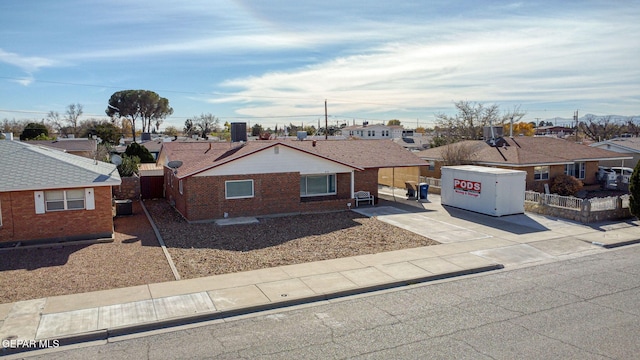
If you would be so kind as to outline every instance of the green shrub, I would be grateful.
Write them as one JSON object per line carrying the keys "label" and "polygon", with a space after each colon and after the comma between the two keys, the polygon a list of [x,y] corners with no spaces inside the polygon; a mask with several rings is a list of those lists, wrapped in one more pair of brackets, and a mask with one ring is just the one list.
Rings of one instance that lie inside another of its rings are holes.
{"label": "green shrub", "polygon": [[557,175],[551,182],[550,187],[550,192],[563,196],[575,196],[577,192],[581,190],[583,186],[582,182],[576,178],[572,176],[564,174]]}
{"label": "green shrub", "polygon": [[[48,128],[44,124],[38,123],[28,123],[25,127],[23,131],[20,136],[20,140],[22,141],[35,139],[42,135],[44,136],[44,139],[49,139],[48,136],[49,135]],[[39,139],[43,139],[41,136]]]}
{"label": "green shrub", "polygon": [[138,174],[138,165],[140,162],[140,158],[136,156],[130,157],[123,153],[122,159],[122,163],[117,166],[118,171],[121,177],[129,177],[135,175],[133,174]]}
{"label": "green shrub", "polygon": [[135,142],[128,145],[126,151],[125,149],[125,154],[131,157],[136,155],[139,159],[139,162],[144,163],[155,163],[155,159],[148,150],[147,148]]}

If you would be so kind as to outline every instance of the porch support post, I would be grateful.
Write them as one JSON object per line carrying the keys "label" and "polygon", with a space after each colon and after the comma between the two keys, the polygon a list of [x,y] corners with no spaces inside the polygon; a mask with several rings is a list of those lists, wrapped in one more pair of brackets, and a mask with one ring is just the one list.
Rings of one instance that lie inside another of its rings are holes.
{"label": "porch support post", "polygon": [[350,186],[351,196],[350,198],[353,199],[355,195],[355,189],[354,191],[355,185],[355,181],[354,170],[351,170]]}

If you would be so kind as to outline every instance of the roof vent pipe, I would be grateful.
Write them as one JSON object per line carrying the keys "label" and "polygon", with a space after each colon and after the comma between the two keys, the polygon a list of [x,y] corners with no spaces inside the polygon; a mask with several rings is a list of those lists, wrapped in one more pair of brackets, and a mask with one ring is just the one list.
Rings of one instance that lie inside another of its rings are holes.
{"label": "roof vent pipe", "polygon": [[510,123],[510,137],[513,138],[513,118],[515,117],[511,116]]}

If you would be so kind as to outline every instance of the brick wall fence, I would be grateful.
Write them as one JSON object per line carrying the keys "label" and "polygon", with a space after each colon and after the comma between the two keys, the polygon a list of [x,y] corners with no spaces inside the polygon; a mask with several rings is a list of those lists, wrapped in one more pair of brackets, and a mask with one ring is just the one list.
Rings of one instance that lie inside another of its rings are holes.
{"label": "brick wall fence", "polygon": [[113,186],[113,195],[116,200],[122,200],[129,199],[136,200],[140,198],[140,180],[139,176],[135,175],[130,177],[121,177],[122,182],[120,186]]}
{"label": "brick wall fence", "polygon": [[553,206],[539,202],[525,201],[525,211],[577,221],[583,223],[591,223],[600,221],[628,219],[633,217],[630,212],[628,207],[622,207],[622,198],[617,198],[617,205],[615,209],[610,209],[597,211],[591,210],[591,203],[585,200],[582,204],[581,209],[572,209]]}

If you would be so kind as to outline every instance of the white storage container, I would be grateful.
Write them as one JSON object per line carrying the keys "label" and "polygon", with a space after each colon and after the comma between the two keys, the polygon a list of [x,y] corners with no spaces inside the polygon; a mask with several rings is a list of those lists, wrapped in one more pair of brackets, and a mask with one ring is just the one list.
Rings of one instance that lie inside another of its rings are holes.
{"label": "white storage container", "polygon": [[466,165],[462,166],[450,166],[442,167],[441,186],[441,204],[447,205],[494,216],[499,216],[524,213],[524,202],[526,183],[526,172],[522,171],[478,166]]}

